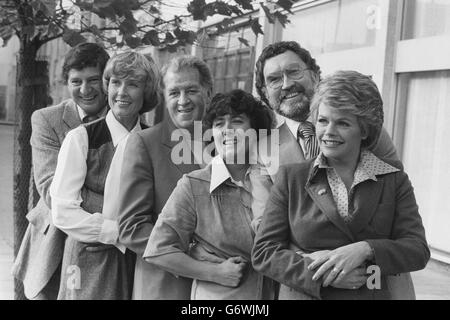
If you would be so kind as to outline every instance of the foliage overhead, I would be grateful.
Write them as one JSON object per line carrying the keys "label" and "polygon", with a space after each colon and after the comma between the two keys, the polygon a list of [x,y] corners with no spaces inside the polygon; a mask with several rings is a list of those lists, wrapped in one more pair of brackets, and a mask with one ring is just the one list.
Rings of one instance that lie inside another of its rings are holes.
{"label": "foliage overhead", "polygon": [[[106,46],[119,47],[127,46],[131,48],[148,45],[176,50],[177,47],[195,43],[200,35],[204,37],[204,31],[193,30],[188,24],[194,21],[205,21],[209,18],[218,15],[224,18],[220,23],[214,25],[214,32],[222,32],[231,29],[234,23],[232,18],[241,17],[249,19],[251,28],[256,35],[264,33],[258,19],[252,19],[249,13],[262,7],[269,22],[274,24],[277,20],[284,27],[289,21],[285,12],[290,12],[294,0],[268,0],[258,3],[252,0],[193,0],[186,2],[184,12],[180,14],[174,14],[168,17],[167,10],[175,2],[168,0],[0,0],[1,9],[0,14],[0,36],[5,46],[13,35],[18,35],[22,45],[33,44],[38,47],[47,42],[57,38],[61,38],[72,47],[92,36],[98,41],[102,41]],[[240,42],[249,45],[247,41],[241,37]]]}

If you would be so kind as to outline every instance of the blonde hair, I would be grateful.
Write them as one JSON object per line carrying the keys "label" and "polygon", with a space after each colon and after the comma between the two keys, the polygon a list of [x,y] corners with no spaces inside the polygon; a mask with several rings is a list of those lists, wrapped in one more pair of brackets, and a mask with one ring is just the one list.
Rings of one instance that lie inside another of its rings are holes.
{"label": "blonde hair", "polygon": [[381,132],[384,119],[383,103],[381,95],[376,85],[369,75],[367,76],[355,71],[338,71],[321,80],[317,86],[311,102],[311,108],[313,120],[317,121],[318,108],[322,102],[330,107],[348,112],[356,117],[362,132],[367,134],[367,138],[361,142],[361,148],[372,149],[376,144]]}
{"label": "blonde hair", "polygon": [[150,111],[159,105],[163,103],[163,94],[160,81],[161,77],[160,72],[154,61],[150,55],[143,56],[145,55],[134,51],[130,50],[119,54],[118,54],[109,59],[106,65],[103,75],[103,88],[106,94],[107,93],[109,82],[112,76],[123,78],[133,77],[141,80],[145,83],[144,100],[143,106],[139,112],[141,114]]}

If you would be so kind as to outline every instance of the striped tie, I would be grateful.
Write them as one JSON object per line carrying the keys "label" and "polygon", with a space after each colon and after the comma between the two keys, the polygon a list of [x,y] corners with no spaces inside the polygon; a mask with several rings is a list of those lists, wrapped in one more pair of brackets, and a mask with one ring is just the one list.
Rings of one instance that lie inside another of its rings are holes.
{"label": "striped tie", "polygon": [[313,158],[314,158],[318,155],[320,150],[318,141],[317,140],[315,134],[315,129],[312,123],[307,121],[300,123],[300,125],[298,131],[298,137],[297,137],[300,144],[300,139],[303,139],[305,148],[305,159],[307,160]]}

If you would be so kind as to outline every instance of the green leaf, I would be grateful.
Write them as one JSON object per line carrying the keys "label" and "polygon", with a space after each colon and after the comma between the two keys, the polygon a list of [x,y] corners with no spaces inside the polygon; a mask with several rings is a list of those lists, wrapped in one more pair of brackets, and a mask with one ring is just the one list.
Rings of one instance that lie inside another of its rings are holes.
{"label": "green leaf", "polygon": [[119,30],[125,35],[131,35],[137,32],[138,31],[137,24],[136,20],[132,19],[125,19],[119,26]]}
{"label": "green leaf", "polygon": [[165,37],[165,43],[170,43],[174,41],[175,39],[175,38],[172,34],[171,32],[166,32]]}
{"label": "green leaf", "polygon": [[56,35],[60,32],[60,27],[55,24],[55,23],[52,22],[48,25],[46,34],[48,37],[52,37]]}
{"label": "green leaf", "polygon": [[255,35],[258,36],[258,34],[264,34],[262,30],[261,26],[258,20],[257,19],[253,19],[251,23],[251,28]]}
{"label": "green leaf", "polygon": [[205,21],[207,17],[205,14],[204,10],[206,6],[206,4],[205,0],[193,0],[188,4],[187,9],[187,11],[191,14],[194,20],[201,20]]}
{"label": "green leaf", "polygon": [[279,0],[275,3],[279,6],[290,13],[293,14],[293,12],[291,10],[293,3],[293,1],[289,0]]}
{"label": "green leaf", "polygon": [[251,3],[253,1],[251,0],[235,0],[235,2],[239,5],[245,10],[252,10],[254,9]]}
{"label": "green leaf", "polygon": [[275,22],[273,14],[271,13],[268,7],[267,7],[262,3],[260,3],[260,4],[264,11],[269,23],[271,24],[275,24],[273,23]]}
{"label": "green leaf", "polygon": [[142,43],[146,45],[151,45],[157,47],[161,45],[161,41],[160,43],[158,32],[155,30],[151,30],[145,34],[142,40]]}
{"label": "green leaf", "polygon": [[115,45],[117,42],[116,37],[111,37],[107,38],[108,43],[112,44],[110,45]]}
{"label": "green leaf", "polygon": [[78,32],[74,30],[69,29],[65,29],[63,34],[62,37],[64,41],[72,47],[76,46],[77,44],[82,43],[87,41],[85,37],[84,37]]}
{"label": "green leaf", "polygon": [[248,40],[245,39],[241,37],[238,37],[238,40],[245,45],[245,46],[250,47]]}
{"label": "green leaf", "polygon": [[286,26],[286,24],[290,23],[290,21],[287,17],[287,16],[279,12],[275,12],[274,15],[275,17],[280,23],[283,27],[284,29]]}
{"label": "green leaf", "polygon": [[47,15],[52,16],[55,14],[56,8],[56,1],[54,0],[40,0],[40,1],[45,9]]}
{"label": "green leaf", "polygon": [[161,14],[159,9],[156,7],[152,5],[151,7],[150,5],[149,12],[156,15],[160,15]]}
{"label": "green leaf", "polygon": [[181,30],[180,28],[176,28],[174,31],[174,34],[177,39],[185,43],[190,44],[194,43],[194,42],[196,39],[196,33],[192,31]]}
{"label": "green leaf", "polygon": [[100,36],[101,34],[101,33],[98,27],[96,27],[98,26],[94,24],[90,26],[89,27],[89,31],[93,34],[97,36]]}
{"label": "green leaf", "polygon": [[131,48],[133,49],[138,47],[142,44],[141,39],[133,36],[128,36],[130,37],[124,37],[124,40],[127,45]]}

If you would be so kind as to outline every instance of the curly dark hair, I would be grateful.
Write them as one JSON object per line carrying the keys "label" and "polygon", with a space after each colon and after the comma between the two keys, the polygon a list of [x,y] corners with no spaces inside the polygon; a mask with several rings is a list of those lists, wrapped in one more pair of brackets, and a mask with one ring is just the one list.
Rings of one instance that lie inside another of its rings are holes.
{"label": "curly dark hair", "polygon": [[270,131],[275,125],[275,118],[272,110],[266,106],[252,95],[240,89],[235,89],[225,93],[219,93],[214,96],[203,118],[203,123],[206,130],[212,128],[213,122],[217,117],[230,114],[231,115],[245,114],[249,118],[252,129],[255,129],[258,135],[260,129],[265,129]]}
{"label": "curly dark hair", "polygon": [[62,73],[63,78],[65,83],[67,83],[69,73],[71,69],[80,70],[89,67],[99,67],[100,72],[103,73],[103,71],[109,58],[109,54],[107,52],[103,47],[98,44],[94,43],[81,43],[74,47],[69,50],[65,56]]}
{"label": "curly dark hair", "polygon": [[309,51],[301,47],[298,42],[292,41],[281,41],[267,46],[264,49],[258,59],[256,64],[255,79],[255,85],[258,93],[261,98],[266,104],[270,106],[269,102],[267,98],[264,93],[263,89],[265,86],[264,72],[264,68],[266,60],[283,53],[287,51],[291,51],[297,54],[310,70],[316,74],[320,78],[321,71],[319,66],[316,63],[315,59],[313,59]]}

